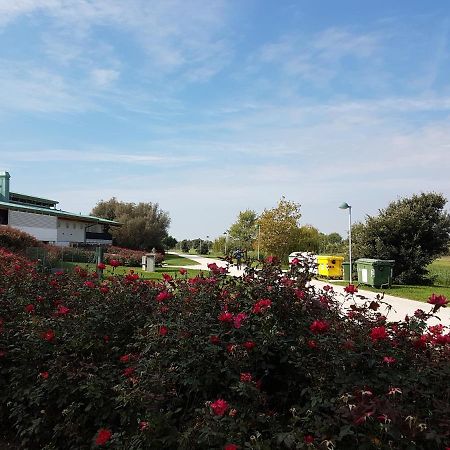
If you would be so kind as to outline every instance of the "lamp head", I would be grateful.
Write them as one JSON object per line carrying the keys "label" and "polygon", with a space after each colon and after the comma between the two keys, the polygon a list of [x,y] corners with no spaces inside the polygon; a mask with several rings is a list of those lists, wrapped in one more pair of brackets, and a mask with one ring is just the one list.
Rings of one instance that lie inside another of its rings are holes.
{"label": "lamp head", "polygon": [[347,209],[351,208],[350,204],[349,206],[348,203],[344,202],[338,207],[341,209]]}

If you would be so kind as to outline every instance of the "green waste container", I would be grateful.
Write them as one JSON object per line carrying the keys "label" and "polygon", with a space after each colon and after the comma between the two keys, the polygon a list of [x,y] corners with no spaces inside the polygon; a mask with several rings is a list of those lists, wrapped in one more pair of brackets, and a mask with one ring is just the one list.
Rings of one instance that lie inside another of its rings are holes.
{"label": "green waste container", "polygon": [[[350,268],[350,263],[348,262],[343,262],[342,266],[343,268],[343,281],[345,281],[349,282],[350,280],[350,272],[349,274]],[[352,264],[353,268],[352,277],[352,281],[356,281],[357,276],[354,276],[356,267],[356,263],[353,262]]]}
{"label": "green waste container", "polygon": [[361,258],[356,261],[357,265],[358,283],[369,285],[378,288],[385,286],[391,286],[393,275],[394,260],[381,260],[377,259]]}

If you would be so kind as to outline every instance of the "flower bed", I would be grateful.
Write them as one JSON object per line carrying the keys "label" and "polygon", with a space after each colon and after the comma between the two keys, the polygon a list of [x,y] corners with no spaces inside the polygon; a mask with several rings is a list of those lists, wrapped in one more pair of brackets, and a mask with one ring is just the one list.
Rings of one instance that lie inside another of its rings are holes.
{"label": "flower bed", "polygon": [[[320,292],[306,286],[307,273],[294,265],[286,276],[273,259],[257,274],[251,271],[241,279],[229,277],[212,263],[209,276],[189,279],[181,273],[175,280],[167,274],[161,282],[142,280],[135,274],[101,280],[84,270],[50,275],[36,272],[32,264],[18,256],[0,249],[0,431],[13,430],[22,449],[54,449],[102,447],[120,449],[286,449],[290,448],[385,449],[443,449],[450,444],[449,333],[443,326],[426,327],[427,314],[419,311],[406,322],[389,323],[377,312],[378,302],[370,301],[344,314],[331,286]],[[435,296],[430,299],[434,312],[446,304],[446,298]],[[358,295],[349,288],[347,296]]]}

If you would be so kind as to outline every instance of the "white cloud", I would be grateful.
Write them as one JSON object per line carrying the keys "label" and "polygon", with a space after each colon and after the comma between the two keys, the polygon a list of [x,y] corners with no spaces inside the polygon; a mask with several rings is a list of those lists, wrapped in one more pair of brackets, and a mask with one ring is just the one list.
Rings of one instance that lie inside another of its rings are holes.
{"label": "white cloud", "polygon": [[89,150],[78,150],[64,149],[25,151],[2,151],[2,158],[4,162],[14,161],[31,162],[52,162],[101,163],[140,165],[181,165],[195,163],[204,160],[204,158],[195,156],[181,156],[165,154],[149,153],[132,153],[110,152],[94,148]]}
{"label": "white cloud", "polygon": [[120,72],[116,70],[108,69],[93,69],[91,72],[91,77],[94,85],[100,88],[107,88],[114,84],[115,81],[119,78]]}
{"label": "white cloud", "polygon": [[79,95],[74,87],[62,76],[52,71],[42,68],[37,68],[29,64],[22,64],[11,65],[9,61],[2,60],[0,63],[0,110],[13,111],[28,111],[40,113],[67,112],[77,112],[95,108],[92,101],[85,97]]}
{"label": "white cloud", "polygon": [[[51,18],[50,25],[57,34],[62,30],[67,34],[76,36],[85,40],[85,44],[98,45],[88,34],[97,26],[109,26],[125,32],[138,42],[149,58],[152,68],[167,72],[178,70],[185,71],[186,79],[196,81],[211,77],[221,70],[224,62],[229,58],[230,48],[221,34],[224,30],[225,2],[221,0],[212,2],[205,0],[195,0],[187,2],[181,0],[155,1],[141,0],[110,0],[106,2],[101,0],[0,0],[1,23],[5,25],[24,15],[28,16],[38,11]],[[54,45],[47,40],[50,53],[54,53]],[[75,50],[72,45],[70,55]]]}
{"label": "white cloud", "polygon": [[344,58],[349,57],[359,60],[366,60],[373,57],[380,47],[383,36],[379,33],[356,33],[345,29],[329,28],[311,37],[307,37],[300,33],[292,33],[282,36],[278,41],[266,44],[260,49],[259,54],[256,58],[256,62],[265,64],[269,63],[281,68],[284,73],[290,76],[299,77],[317,83],[331,80],[338,72],[340,63]]}

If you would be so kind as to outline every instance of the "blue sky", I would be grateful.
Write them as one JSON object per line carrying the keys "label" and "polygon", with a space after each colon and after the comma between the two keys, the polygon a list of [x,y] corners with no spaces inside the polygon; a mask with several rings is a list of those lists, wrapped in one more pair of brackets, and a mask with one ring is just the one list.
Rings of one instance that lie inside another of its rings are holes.
{"label": "blue sky", "polygon": [[221,235],[242,210],[250,208],[260,212],[275,205],[282,196],[302,204],[302,223],[314,225],[324,232],[346,232],[347,215],[336,207],[344,200],[353,206],[354,219],[362,219],[397,198],[424,191],[438,191],[450,198],[450,7],[449,1],[315,1],[63,0],[0,0],[0,169],[10,171],[12,191],[58,199],[63,209],[88,214],[97,201],[115,196],[122,201],[155,201],[172,216],[171,234],[180,239]]}

